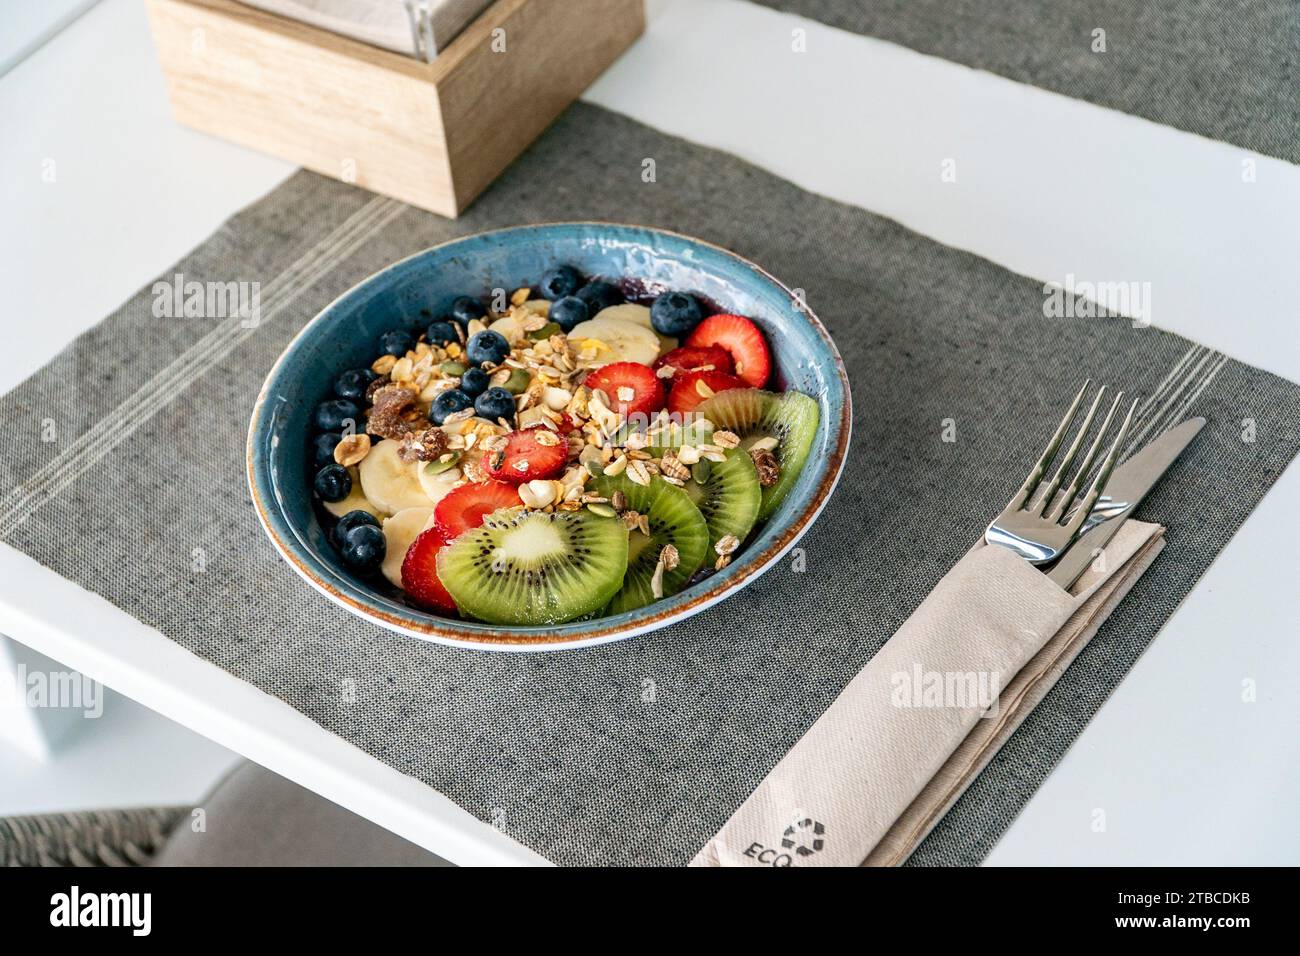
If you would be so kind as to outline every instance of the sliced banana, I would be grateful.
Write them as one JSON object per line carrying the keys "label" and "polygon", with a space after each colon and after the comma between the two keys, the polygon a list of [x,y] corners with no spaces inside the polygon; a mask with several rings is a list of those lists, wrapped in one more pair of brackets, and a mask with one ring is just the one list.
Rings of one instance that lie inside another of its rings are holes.
{"label": "sliced banana", "polygon": [[416,469],[417,463],[408,463],[399,457],[400,444],[390,439],[385,439],[376,444],[359,466],[360,482],[365,496],[378,508],[386,514],[395,514],[408,508],[432,506],[432,502],[421,486]]}
{"label": "sliced banana", "polygon": [[595,362],[601,364],[628,361],[651,365],[659,355],[660,347],[659,338],[651,328],[618,319],[608,319],[597,317],[577,324],[567,335],[580,350],[582,339],[594,339],[603,342],[609,348],[598,352]]}
{"label": "sliced banana", "polygon": [[[593,318],[598,319],[610,319],[627,322],[653,330],[650,307],[631,303],[625,303],[605,308]],[[659,354],[663,354],[677,347],[678,339],[663,336],[656,331],[655,334],[659,341]]]}
{"label": "sliced banana", "polygon": [[430,473],[429,466],[436,463],[418,462],[416,466],[419,483],[427,498],[435,505],[448,493],[452,490],[456,482],[461,480],[463,476],[460,467],[451,467],[436,473]]}
{"label": "sliced banana", "polygon": [[423,507],[403,509],[385,520],[382,525],[386,543],[386,553],[381,568],[383,575],[396,586],[402,587],[401,568],[407,551],[414,540],[432,523],[433,508]]}
{"label": "sliced banana", "polygon": [[629,322],[652,329],[651,312],[648,307],[630,303],[625,303],[608,307],[602,310],[593,317],[598,320],[603,319],[611,319]]}
{"label": "sliced banana", "polygon": [[336,502],[321,502],[326,510],[333,515],[340,518],[352,511],[357,510],[365,511],[379,518],[383,518],[386,514],[368,500],[362,489],[357,468],[352,466],[348,470],[352,478],[352,489],[347,498]]}

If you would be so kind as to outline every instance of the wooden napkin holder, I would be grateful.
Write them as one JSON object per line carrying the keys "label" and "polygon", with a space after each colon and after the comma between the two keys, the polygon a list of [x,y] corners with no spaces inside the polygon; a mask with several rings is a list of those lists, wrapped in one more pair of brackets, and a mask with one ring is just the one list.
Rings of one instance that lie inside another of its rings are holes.
{"label": "wooden napkin holder", "polygon": [[644,29],[643,0],[498,0],[428,63],[227,0],[146,0],[175,118],[184,124],[431,211],[454,218],[635,40]]}

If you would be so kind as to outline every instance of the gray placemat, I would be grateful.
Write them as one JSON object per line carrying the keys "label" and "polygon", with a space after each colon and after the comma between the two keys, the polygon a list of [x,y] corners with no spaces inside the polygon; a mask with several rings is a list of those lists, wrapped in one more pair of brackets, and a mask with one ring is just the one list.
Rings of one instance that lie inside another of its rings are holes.
{"label": "gray placemat", "polygon": [[1300,7],[1295,0],[1171,0],[1158,4],[1127,0],[1012,0],[996,4],[974,0],[755,0],[760,4],[814,19],[839,28],[888,40],[932,55],[1293,162],[1300,162],[1300,99],[1296,94],[1300,73]]}
{"label": "gray placemat", "polygon": [[[1064,678],[918,852],[918,863],[975,863],[996,839],[1299,447],[1300,387],[1157,330],[1113,319],[1045,319],[1041,285],[864,211],[821,198],[727,155],[672,138],[592,105],[576,105],[456,223],[303,172],[238,216],[170,271],[193,279],[262,281],[262,324],[155,318],[147,288],[0,402],[11,436],[0,469],[0,538],[161,630],[184,647],[276,696],[382,761],[430,785],[559,863],[685,864],[978,536],[990,515],[1005,502],[1082,374],[1138,391],[1154,389],[1173,369],[1163,420],[1203,413],[1211,423],[1141,513],[1169,525],[1167,550]],[[837,340],[852,378],[856,428],[845,476],[827,509],[802,542],[806,571],[788,559],[725,604],[660,632],[591,649],[540,655],[505,655],[449,649],[399,637],[353,619],[310,590],[275,555],[251,510],[244,479],[244,432],[260,383],[288,339],[326,303],[377,268],[437,241],[505,224],[584,218],[647,223],[692,233],[753,258],[806,294]],[[646,156],[656,159],[657,182],[640,178]],[[1255,421],[1255,441],[1241,440],[1245,417]],[[944,441],[944,420],[952,418],[956,441]]]}

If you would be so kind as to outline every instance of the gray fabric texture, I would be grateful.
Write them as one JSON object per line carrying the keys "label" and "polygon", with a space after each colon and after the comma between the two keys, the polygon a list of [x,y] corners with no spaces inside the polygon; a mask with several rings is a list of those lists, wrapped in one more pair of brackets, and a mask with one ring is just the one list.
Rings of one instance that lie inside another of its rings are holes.
{"label": "gray fabric texture", "polygon": [[0,867],[121,867],[147,864],[175,825],[187,813],[186,808],[118,809],[9,817],[0,819]]}
{"label": "gray fabric texture", "polygon": [[152,859],[150,865],[168,867],[183,866],[422,867],[447,866],[443,860],[367,820],[255,764],[246,762],[230,773],[201,803],[203,827],[192,827],[190,814],[180,821]]}
{"label": "gray fabric texture", "polygon": [[[143,410],[124,428],[118,405],[214,326],[210,321],[154,319],[147,287],[0,402],[11,436],[0,469],[0,533],[10,544],[123,608],[193,652],[281,699],[383,762],[417,778],[535,850],[564,864],[685,864],[970,546],[1013,491],[1083,375],[1141,394],[1151,392],[1179,362],[1194,373],[1166,416],[1207,415],[1210,424],[1138,514],[1167,525],[1169,547],[1063,678],[916,853],[916,864],[970,864],[980,860],[1300,447],[1300,387],[1162,332],[1117,319],[1046,319],[1042,286],[854,207],[816,196],[733,157],[676,139],[599,108],[578,103],[458,221],[447,221],[304,171],[233,219],[173,269],[192,279],[257,280],[285,291],[258,329],[203,344],[210,368],[196,364],[133,403]],[[430,244],[490,227],[567,219],[637,222],[676,229],[738,251],[800,289],[837,339],[852,381],[856,426],[845,474],[828,507],[801,543],[807,570],[788,559],[722,605],[659,632],[591,649],[519,656],[455,650],[400,637],[354,619],[313,592],[276,558],[253,513],[244,478],[244,433],[261,381],[288,340],[325,304],[376,269]],[[312,252],[318,278],[272,281],[342,223],[362,222],[354,241]],[[84,432],[96,435],[75,469],[61,459]],[[655,157],[658,182],[641,181],[643,158]],[[41,441],[44,419],[57,423],[57,441]],[[1243,441],[1243,419],[1254,420],[1254,441]],[[957,440],[942,440],[949,418]]]}
{"label": "gray fabric texture", "polygon": [[[1021,0],[993,4],[975,0],[755,0],[760,4],[811,18],[842,29],[891,41],[922,52],[1293,162],[1300,162],[1300,100],[1296,96],[1300,67],[1300,5],[1294,0],[1179,0],[1156,4],[1117,0]],[[1105,52],[1093,51],[1097,29],[1104,30]]]}

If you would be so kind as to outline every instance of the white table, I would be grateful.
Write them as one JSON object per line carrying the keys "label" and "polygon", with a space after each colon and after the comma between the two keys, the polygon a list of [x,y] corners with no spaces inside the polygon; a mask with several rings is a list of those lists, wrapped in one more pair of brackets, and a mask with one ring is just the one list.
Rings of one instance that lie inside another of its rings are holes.
{"label": "white table", "polygon": [[[650,32],[590,91],[589,100],[685,138],[732,151],[809,189],[892,216],[914,229],[1043,280],[1079,278],[1152,282],[1155,323],[1292,378],[1300,379],[1296,302],[1300,301],[1300,167],[734,0],[652,1]],[[993,851],[989,863],[1300,863],[1299,703],[1292,676],[1300,669],[1294,541],[1300,540],[1300,468],[1288,470]],[[0,273],[7,296],[0,390],[9,389],[212,232],[225,218],[289,176],[290,166],[174,125],[138,0],[105,0],[1,78]],[[542,861],[435,793],[331,735],[286,705],[186,652],[154,630],[12,550],[0,545],[0,631],[458,863]],[[1256,681],[1257,701],[1242,701],[1242,681]],[[955,159],[957,182],[943,183],[939,170]],[[806,54],[791,49],[794,30],[805,30]],[[1242,182],[1245,160],[1254,162],[1255,182]]]}

